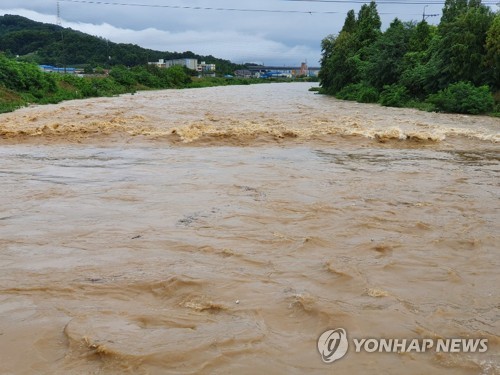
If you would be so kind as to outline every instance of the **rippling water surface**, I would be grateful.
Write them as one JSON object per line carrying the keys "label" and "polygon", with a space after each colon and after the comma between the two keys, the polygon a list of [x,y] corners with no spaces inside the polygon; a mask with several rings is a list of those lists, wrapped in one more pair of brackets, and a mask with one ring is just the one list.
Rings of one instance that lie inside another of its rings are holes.
{"label": "rippling water surface", "polygon": [[[274,84],[255,86],[155,92],[29,108],[0,116],[0,374],[251,374],[394,373],[417,374],[500,374],[499,209],[499,119],[435,114],[344,102],[308,93],[309,84]],[[344,327],[352,338],[488,338],[488,353],[349,353],[344,359],[329,365],[323,363],[316,347],[318,337],[328,329]]]}

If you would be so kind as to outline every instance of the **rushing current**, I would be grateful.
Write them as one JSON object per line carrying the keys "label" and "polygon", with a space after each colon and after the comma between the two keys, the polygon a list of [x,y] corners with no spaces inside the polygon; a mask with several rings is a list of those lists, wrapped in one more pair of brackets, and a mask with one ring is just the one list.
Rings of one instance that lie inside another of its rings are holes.
{"label": "rushing current", "polygon": [[[133,95],[66,102],[57,105],[28,107],[0,117],[0,374],[346,374],[369,373],[438,374],[500,374],[500,178],[500,120],[496,118],[431,113],[341,101],[309,92],[309,83],[273,84],[143,92]],[[454,338],[488,339],[487,353],[355,352],[352,346],[345,357],[331,364],[324,363],[317,347],[320,334],[333,328],[345,328],[350,338],[425,339]]]}

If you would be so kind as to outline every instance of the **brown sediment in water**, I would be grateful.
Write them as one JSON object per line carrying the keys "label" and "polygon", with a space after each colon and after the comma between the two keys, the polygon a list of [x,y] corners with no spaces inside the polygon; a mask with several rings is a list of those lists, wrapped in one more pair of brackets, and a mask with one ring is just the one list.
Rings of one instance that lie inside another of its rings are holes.
{"label": "brown sediment in water", "polygon": [[[0,374],[182,374],[239,373],[243,374],[403,372],[409,374],[498,374],[500,341],[498,276],[499,190],[498,118],[435,114],[339,101],[307,92],[308,84],[268,85],[141,93],[137,95],[69,102],[47,107],[32,107],[0,116],[0,180]],[[325,330],[344,327],[351,338],[488,338],[488,353],[353,353],[329,366],[323,363],[317,349],[317,339]]]}

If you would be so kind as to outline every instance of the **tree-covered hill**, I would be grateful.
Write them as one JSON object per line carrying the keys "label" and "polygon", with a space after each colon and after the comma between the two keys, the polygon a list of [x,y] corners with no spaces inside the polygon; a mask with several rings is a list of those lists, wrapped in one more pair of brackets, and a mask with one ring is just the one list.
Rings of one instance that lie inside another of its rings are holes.
{"label": "tree-covered hill", "polygon": [[56,25],[37,22],[17,15],[5,15],[0,17],[0,51],[9,55],[20,56],[20,59],[40,64],[45,64],[59,66],[70,65],[74,66],[105,67],[117,65],[134,66],[143,65],[150,61],[161,59],[192,58],[216,64],[218,73],[230,74],[241,67],[227,60],[219,59],[212,56],[201,56],[189,51],[185,52],[165,52],[146,49],[137,45],[129,44],[115,43],[108,40]]}

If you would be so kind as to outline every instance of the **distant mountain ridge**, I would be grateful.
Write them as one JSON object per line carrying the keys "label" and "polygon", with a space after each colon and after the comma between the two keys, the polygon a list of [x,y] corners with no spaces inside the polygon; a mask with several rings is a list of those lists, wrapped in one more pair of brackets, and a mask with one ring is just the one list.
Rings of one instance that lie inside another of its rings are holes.
{"label": "distant mountain ridge", "polygon": [[213,56],[201,56],[190,51],[182,52],[165,52],[148,49],[132,44],[114,43],[103,38],[90,35],[82,32],[52,24],[37,22],[18,15],[5,15],[0,17],[0,51],[10,55],[18,56],[22,59],[40,64],[59,66],[71,65],[76,66],[105,67],[112,65],[136,66],[145,64],[149,61],[156,61],[160,59],[195,58],[201,61],[216,64],[218,73],[230,73],[242,66],[226,60],[217,58]]}

